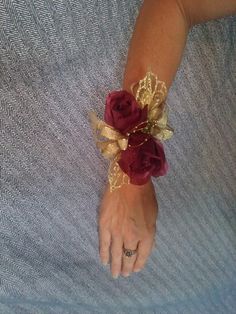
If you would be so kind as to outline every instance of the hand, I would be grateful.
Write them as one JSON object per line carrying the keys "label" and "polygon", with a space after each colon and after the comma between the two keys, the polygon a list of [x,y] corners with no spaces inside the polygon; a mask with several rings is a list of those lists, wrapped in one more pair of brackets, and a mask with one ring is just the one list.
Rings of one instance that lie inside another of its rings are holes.
{"label": "hand", "polygon": [[[146,184],[141,186],[130,184],[125,184],[120,188],[110,192],[109,183],[107,184],[100,207],[99,214],[99,252],[102,263],[110,263],[110,251],[111,253],[111,273],[115,279],[121,272],[125,277],[133,271],[142,270],[153,247],[156,228],[156,223],[158,211],[158,206],[152,181],[150,180]],[[137,253],[128,258],[123,255],[123,244],[125,248],[133,250],[137,248]]]}

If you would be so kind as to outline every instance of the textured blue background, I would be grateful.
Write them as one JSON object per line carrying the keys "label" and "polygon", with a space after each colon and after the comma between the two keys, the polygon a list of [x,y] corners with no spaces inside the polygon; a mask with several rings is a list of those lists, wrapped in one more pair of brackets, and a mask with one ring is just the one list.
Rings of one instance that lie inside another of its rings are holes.
{"label": "textured blue background", "polygon": [[166,156],[171,168],[166,176],[154,179],[160,209],[157,227],[157,247],[153,251],[143,271],[126,278],[112,279],[109,269],[102,266],[99,259],[97,224],[98,207],[107,177],[108,162],[101,155],[95,145],[88,119],[88,112],[91,108],[102,117],[104,110],[104,100],[109,91],[121,88],[129,41],[140,6],[142,1],[108,0],[65,1],[57,0],[6,0],[0,3],[0,76],[1,156],[0,245],[0,314],[79,313],[162,313],[236,313],[236,192],[235,149],[236,57],[236,17],[229,17],[196,26],[190,32],[182,62],[168,95],[169,123],[175,130],[174,136],[164,143]]}

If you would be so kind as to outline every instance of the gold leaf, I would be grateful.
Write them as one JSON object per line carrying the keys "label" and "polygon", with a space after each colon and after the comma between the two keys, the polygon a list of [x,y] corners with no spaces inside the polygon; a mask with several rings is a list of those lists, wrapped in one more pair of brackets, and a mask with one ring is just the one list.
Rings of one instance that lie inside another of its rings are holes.
{"label": "gold leaf", "polygon": [[168,139],[172,137],[173,133],[173,129],[168,126],[164,129],[162,129],[156,128],[158,129],[153,129],[152,133],[153,137],[154,137],[159,140],[163,140],[163,141]]}
{"label": "gold leaf", "polygon": [[120,154],[117,154],[115,158],[111,161],[108,172],[108,177],[110,185],[110,191],[112,192],[116,189],[121,187],[124,184],[128,184],[130,183],[130,179],[128,175],[123,172],[119,165],[117,161],[119,160]]}
{"label": "gold leaf", "polygon": [[138,83],[138,88],[135,94],[135,97],[141,108],[142,108],[146,105],[148,105],[148,116],[149,120],[155,119],[159,113],[160,109],[158,108],[160,104],[162,104],[165,99],[167,95],[167,90],[165,82],[158,80],[157,76],[153,73],[150,71],[148,71],[145,77],[138,82],[131,85],[131,90],[134,94],[134,88]]}

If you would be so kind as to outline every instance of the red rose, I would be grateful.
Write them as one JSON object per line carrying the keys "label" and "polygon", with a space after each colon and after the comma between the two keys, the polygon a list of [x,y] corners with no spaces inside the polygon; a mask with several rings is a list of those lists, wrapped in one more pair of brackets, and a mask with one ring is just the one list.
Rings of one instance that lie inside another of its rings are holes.
{"label": "red rose", "polygon": [[[123,172],[125,172],[130,178],[130,184],[141,185],[146,184],[152,175],[156,177],[165,175],[167,172],[169,167],[165,157],[163,146],[161,142],[153,138],[151,135],[145,134],[140,131],[139,132],[131,134],[129,138],[129,144],[132,146],[121,152],[121,156],[118,163]],[[140,145],[136,147],[136,145],[141,144],[145,139],[147,137],[147,141]]]}
{"label": "red rose", "polygon": [[[147,120],[147,113],[148,107],[147,105],[142,109],[136,101],[135,97],[130,93],[125,90],[119,91],[114,91],[108,94],[106,101],[105,111],[104,115],[104,119],[106,123],[112,126],[116,129],[121,133],[125,135],[125,134],[133,129],[138,124]],[[144,127],[146,124],[141,125]]]}

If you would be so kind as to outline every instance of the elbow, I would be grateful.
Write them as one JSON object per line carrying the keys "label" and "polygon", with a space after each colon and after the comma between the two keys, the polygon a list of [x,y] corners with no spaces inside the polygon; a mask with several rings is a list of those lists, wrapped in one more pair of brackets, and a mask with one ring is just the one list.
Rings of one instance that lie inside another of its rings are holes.
{"label": "elbow", "polygon": [[191,15],[189,11],[182,0],[175,0],[181,14],[185,22],[187,28],[190,30],[195,24]]}

